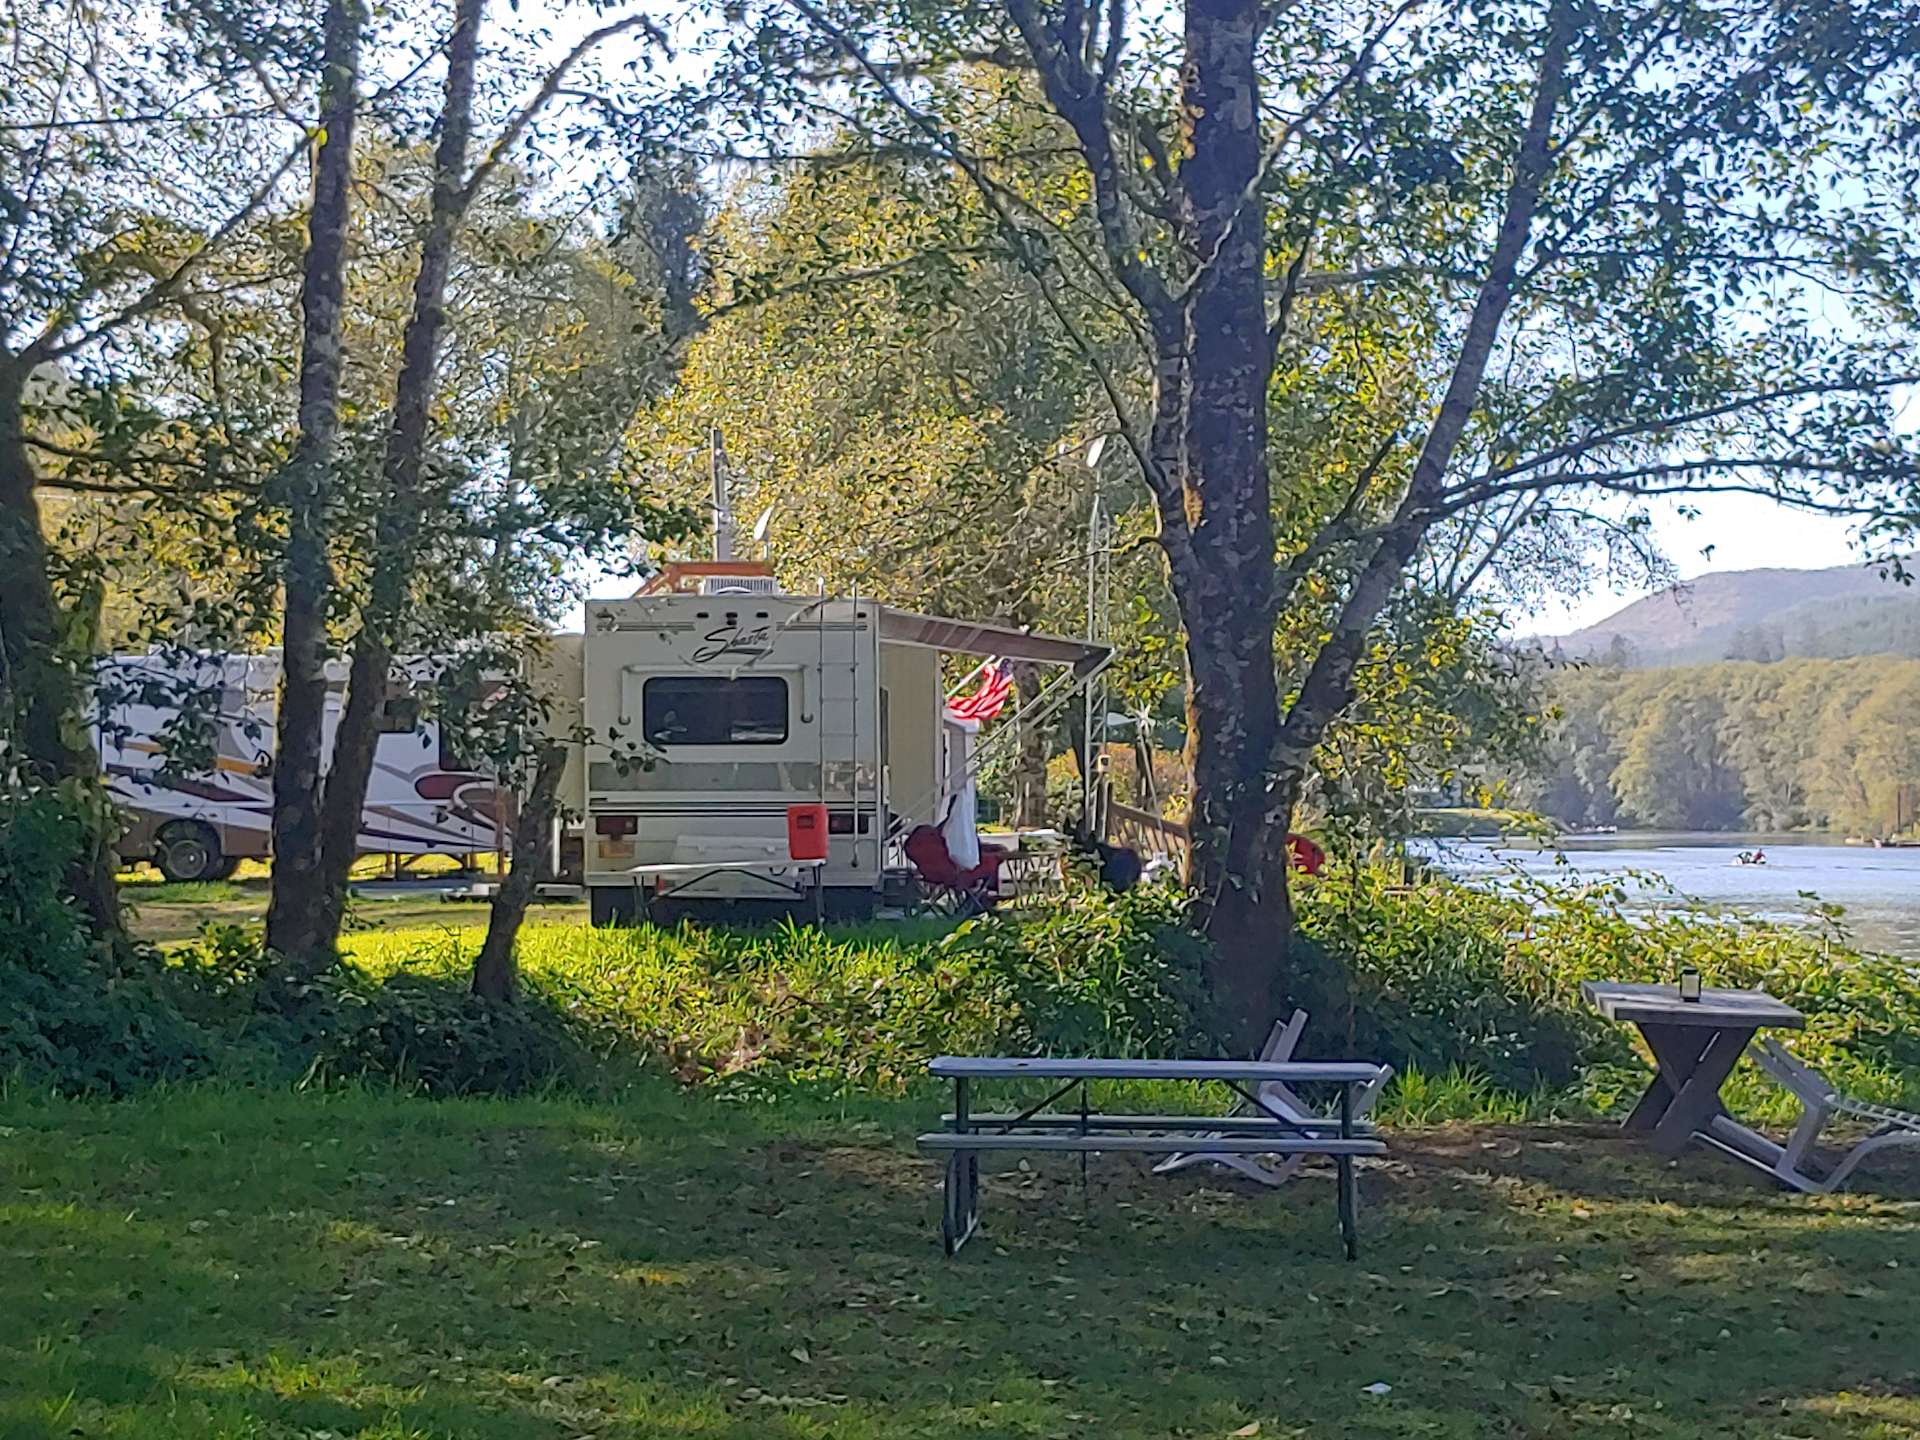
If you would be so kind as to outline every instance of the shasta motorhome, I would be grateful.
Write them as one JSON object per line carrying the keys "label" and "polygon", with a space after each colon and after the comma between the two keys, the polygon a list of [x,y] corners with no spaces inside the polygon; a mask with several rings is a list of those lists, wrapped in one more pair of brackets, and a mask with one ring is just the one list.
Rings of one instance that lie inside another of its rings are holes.
{"label": "shasta motorhome", "polygon": [[[112,656],[95,667],[95,734],[103,773],[125,824],[116,848],[123,860],[150,859],[170,880],[224,879],[242,860],[270,854],[273,755],[280,662],[278,654],[154,654]],[[506,799],[487,776],[449,749],[424,697],[442,667],[430,658],[397,660],[381,712],[381,729],[359,838],[363,853],[466,854],[496,850]],[[322,755],[330,752],[344,697],[345,664],[329,666]]]}
{"label": "shasta motorhome", "polygon": [[[906,612],[866,601],[778,594],[767,577],[708,576],[700,593],[667,593],[588,603],[584,647],[584,869],[595,923],[619,923],[697,903],[790,905],[810,899],[834,914],[869,914],[893,881],[907,878],[898,843],[915,825],[940,822],[971,779],[969,724],[949,718],[942,686],[942,654],[988,655],[1061,669],[1067,687],[1105,665],[1108,647]],[[796,813],[824,815],[826,835],[820,858],[799,862],[792,835]]]}

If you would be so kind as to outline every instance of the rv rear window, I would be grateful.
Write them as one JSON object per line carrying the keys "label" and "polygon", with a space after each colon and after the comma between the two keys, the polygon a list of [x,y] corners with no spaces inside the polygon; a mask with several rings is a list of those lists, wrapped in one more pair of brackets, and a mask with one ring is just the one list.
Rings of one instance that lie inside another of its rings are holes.
{"label": "rv rear window", "polygon": [[777,676],[720,677],[714,676],[659,676],[646,680],[643,690],[643,725],[646,741],[657,746],[780,744],[788,738],[788,687],[785,679]]}

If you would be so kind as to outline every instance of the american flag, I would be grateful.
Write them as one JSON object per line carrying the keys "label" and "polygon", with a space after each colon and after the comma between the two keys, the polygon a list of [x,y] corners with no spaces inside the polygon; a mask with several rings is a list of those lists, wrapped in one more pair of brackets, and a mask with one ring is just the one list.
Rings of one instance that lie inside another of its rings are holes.
{"label": "american flag", "polygon": [[988,661],[978,673],[979,685],[973,692],[950,700],[947,705],[948,714],[957,719],[983,723],[997,717],[1012,694],[1014,683],[1011,664],[994,658]]}

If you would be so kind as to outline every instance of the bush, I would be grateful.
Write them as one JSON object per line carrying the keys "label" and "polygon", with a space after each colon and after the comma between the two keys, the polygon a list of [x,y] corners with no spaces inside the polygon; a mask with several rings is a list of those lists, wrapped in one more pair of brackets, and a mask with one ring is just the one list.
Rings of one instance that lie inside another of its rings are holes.
{"label": "bush", "polygon": [[[1167,1054],[1199,1045],[1199,942],[1181,927],[1179,901],[1162,891],[1118,897],[1088,890],[1050,911],[980,917],[956,927],[878,924],[823,932],[791,925],[758,930],[530,927],[520,940],[525,1001],[564,1016],[581,1046],[600,1056],[644,1058],[689,1083],[722,1083],[737,1091],[797,1083],[840,1090],[894,1090],[923,1074],[926,1059],[942,1052]],[[452,938],[422,954],[417,935],[359,936],[352,945],[355,964],[371,977],[423,972],[446,979],[461,975],[471,958],[471,945]]]}
{"label": "bush", "polygon": [[0,823],[0,1074],[22,1074],[61,1092],[121,1094],[155,1081],[208,1073],[219,1046],[184,1013],[180,980],[152,952],[129,948],[122,953],[94,940],[83,921],[62,898],[62,877],[85,840],[81,821],[53,790],[38,788],[10,793]]}
{"label": "bush", "polygon": [[1435,877],[1405,888],[1380,871],[1364,868],[1302,884],[1296,897],[1300,930],[1312,948],[1310,974],[1323,1003],[1348,1024],[1355,1050],[1434,1072],[1456,1067],[1480,1071],[1505,1089],[1522,1092],[1583,1082],[1601,1093],[1635,1083],[1612,1072],[1632,1057],[1627,1030],[1603,1021],[1581,998],[1581,981],[1603,979],[1670,983],[1690,964],[1712,985],[1765,989],[1806,1012],[1809,1026],[1795,1048],[1844,1086],[1893,1099],[1912,1092],[1920,1071],[1920,965],[1852,948],[1837,910],[1824,911],[1819,929],[1745,920],[1704,911],[1651,880],[1630,876],[1582,887],[1561,887],[1517,876],[1501,891],[1470,887]]}
{"label": "bush", "polygon": [[[64,1091],[121,1094],[157,1081],[212,1073],[284,1084],[376,1080],[439,1096],[621,1086],[641,1065],[740,1095],[803,1084],[843,1092],[900,1090],[938,1053],[1209,1054],[1202,979],[1205,945],[1186,928],[1181,897],[1153,887],[1118,896],[1078,887],[1052,907],[967,921],[830,928],[610,930],[534,924],[521,933],[522,997],[505,1007],[466,993],[477,935],[394,932],[350,937],[346,964],[291,995],[268,986],[256,931],[216,926],[167,958],[101,951],[58,898],[60,868],[73,836],[58,807],[45,802],[14,810],[0,837],[0,1064]],[[1364,1055],[1431,1078],[1398,1097],[1405,1115],[1531,1113],[1582,1098],[1605,1107],[1645,1082],[1626,1030],[1600,1020],[1578,994],[1585,978],[1671,980],[1689,962],[1712,984],[1763,986],[1807,1011],[1810,1026],[1796,1047],[1848,1089],[1897,1101],[1920,1089],[1920,966],[1851,949],[1834,913],[1820,931],[1723,919],[1618,882],[1569,891],[1524,881],[1494,892],[1431,877],[1412,887],[1365,868],[1300,884],[1292,993],[1314,1013],[1301,1055]]]}

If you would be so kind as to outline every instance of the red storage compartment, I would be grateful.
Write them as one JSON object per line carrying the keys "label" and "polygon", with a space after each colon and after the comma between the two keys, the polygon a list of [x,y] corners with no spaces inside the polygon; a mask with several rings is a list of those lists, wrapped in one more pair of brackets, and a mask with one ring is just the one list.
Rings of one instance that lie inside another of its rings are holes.
{"label": "red storage compartment", "polygon": [[828,857],[829,827],[827,807],[822,803],[789,806],[787,812],[789,853],[793,860],[824,860]]}

